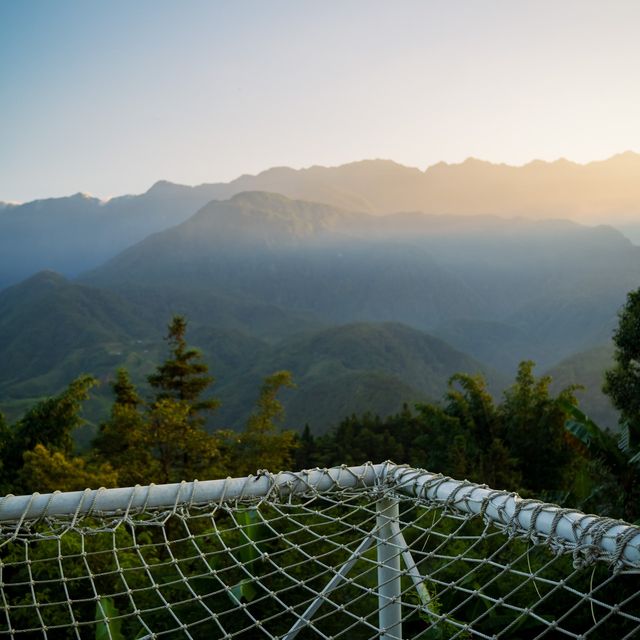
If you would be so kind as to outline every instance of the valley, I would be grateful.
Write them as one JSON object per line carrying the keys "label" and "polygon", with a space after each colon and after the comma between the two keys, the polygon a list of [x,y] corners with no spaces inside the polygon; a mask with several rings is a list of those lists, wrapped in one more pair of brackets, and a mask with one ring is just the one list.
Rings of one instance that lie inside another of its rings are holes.
{"label": "valley", "polygon": [[[163,215],[153,221],[154,226],[175,225],[153,232],[87,271],[75,264],[72,278],[44,270],[0,291],[0,408],[12,419],[38,398],[58,392],[79,373],[91,372],[103,382],[86,408],[92,428],[104,417],[110,402],[109,383],[118,367],[125,366],[139,385],[161,357],[166,324],[175,313],[188,318],[191,342],[201,350],[217,381],[213,394],[222,401],[208,428],[241,428],[260,380],[274,370],[290,370],[298,387],[283,394],[288,426],[300,431],[307,424],[315,434],[326,432],[345,416],[369,411],[385,417],[419,401],[440,399],[453,373],[482,374],[498,398],[522,360],[530,359],[562,383],[586,385],[586,405],[608,427],[616,427],[616,414],[599,391],[601,375],[610,362],[609,341],[627,292],[640,280],[640,249],[610,226],[589,227],[570,221],[475,215],[415,213],[363,213],[260,191],[241,192],[226,200],[211,200],[188,217],[186,211],[213,193],[203,188],[179,188],[162,183],[140,198],[153,197]],[[140,236],[152,220],[139,200],[124,199],[111,205],[140,207]],[[42,242],[54,220],[63,227],[71,213],[53,208],[41,232]],[[112,233],[126,215],[108,213]],[[102,229],[85,222],[97,237]],[[10,281],[7,269],[0,275]]]}

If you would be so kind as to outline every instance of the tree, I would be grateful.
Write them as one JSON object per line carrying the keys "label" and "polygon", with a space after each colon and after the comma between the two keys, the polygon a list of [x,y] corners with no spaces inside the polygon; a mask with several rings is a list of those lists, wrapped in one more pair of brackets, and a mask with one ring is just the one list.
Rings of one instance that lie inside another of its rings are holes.
{"label": "tree", "polygon": [[605,372],[604,393],[610,397],[613,404],[620,412],[620,430],[617,437],[603,430],[586,416],[577,411],[572,414],[573,420],[567,422],[567,429],[585,445],[591,457],[591,481],[595,475],[600,478],[596,485],[593,481],[587,483],[590,491],[585,501],[588,507],[592,504],[611,515],[633,520],[640,516],[640,289],[628,293],[626,303],[620,311],[618,326],[613,335],[614,349],[614,366]]}
{"label": "tree", "polygon": [[117,470],[119,483],[125,485],[171,482],[214,477],[221,472],[217,439],[205,432],[199,420],[193,420],[193,406],[188,400],[170,397],[157,397],[151,404],[144,404],[125,369],[119,369],[112,387],[115,398],[109,420],[100,426],[100,431],[93,444],[99,460],[108,460]]}
{"label": "tree", "polygon": [[166,398],[157,401],[149,407],[142,446],[142,451],[151,452],[152,461],[145,474],[146,482],[166,483],[197,479],[209,479],[220,476],[219,457],[219,447],[216,439],[191,419],[191,406],[183,401]]}
{"label": "tree", "polygon": [[109,461],[118,471],[118,483],[126,485],[145,484],[149,473],[153,468],[153,457],[147,442],[144,410],[144,403],[132,382],[127,371],[122,368],[117,370],[115,382],[111,383],[114,399],[109,419],[100,425],[97,435],[93,442],[93,456],[95,460]]}
{"label": "tree", "polygon": [[71,382],[65,391],[57,396],[40,401],[29,410],[17,424],[14,429],[13,437],[14,453],[15,457],[20,457],[19,453],[33,449],[39,443],[56,449],[66,454],[71,453],[73,446],[72,433],[75,428],[80,426],[84,421],[80,414],[82,404],[88,397],[89,390],[97,384],[97,380],[93,376],[87,375],[82,375]]}
{"label": "tree", "polygon": [[2,454],[3,459],[2,472],[2,485],[12,491],[18,489],[23,491],[40,490],[29,474],[21,473],[25,460],[25,455],[32,451],[39,445],[50,452],[59,454],[66,459],[71,455],[73,448],[72,432],[84,422],[80,414],[83,402],[88,398],[89,391],[98,381],[90,375],[82,375],[70,383],[68,387],[59,395],[41,401],[34,405],[12,429],[4,428]]}
{"label": "tree", "polygon": [[584,445],[589,457],[581,467],[578,474],[579,480],[575,493],[581,509],[589,510],[611,517],[621,517],[632,522],[640,518],[640,455],[631,449],[628,439],[628,431],[622,431],[616,436],[601,428],[576,407],[567,403],[566,409],[570,417],[565,426],[568,432]]}
{"label": "tree", "polygon": [[194,424],[204,425],[205,420],[203,413],[215,410],[219,405],[219,400],[201,397],[204,391],[214,382],[214,378],[208,374],[208,367],[201,359],[201,353],[196,349],[187,346],[185,338],[187,322],[184,317],[178,315],[173,317],[168,327],[168,333],[166,338],[170,346],[170,356],[157,369],[155,373],[148,376],[148,382],[155,391],[154,403],[167,399],[171,399],[185,403],[189,410],[189,420]]}
{"label": "tree", "polygon": [[163,483],[214,477],[221,473],[218,439],[208,434],[203,428],[205,420],[204,413],[216,409],[218,400],[202,398],[203,394],[213,381],[199,351],[188,346],[185,338],[187,323],[183,316],[174,316],[169,324],[167,337],[170,347],[170,355],[147,380],[156,393],[150,402],[144,403],[124,368],[118,371],[112,387],[114,398],[110,419],[100,427],[100,432],[93,445],[100,459],[108,459],[117,470],[119,482],[126,485],[136,484]]}
{"label": "tree", "polygon": [[143,401],[139,395],[137,390],[125,368],[119,368],[116,373],[116,379],[112,384],[112,388],[114,395],[114,402],[117,406],[135,409],[143,405]]}
{"label": "tree", "polygon": [[226,440],[232,462],[231,474],[240,476],[254,473],[259,469],[267,469],[274,472],[291,468],[298,439],[293,431],[280,431],[278,424],[284,418],[284,407],[277,397],[281,388],[291,388],[295,386],[290,371],[278,371],[265,378],[258,400],[256,411],[249,417],[244,431],[240,435],[228,432],[223,435]]}
{"label": "tree", "polygon": [[530,361],[520,362],[515,383],[505,391],[504,398],[500,411],[505,426],[505,441],[512,454],[517,460],[522,476],[523,487],[539,495],[542,491],[555,492],[554,499],[560,499],[559,492],[569,489],[573,481],[571,474],[573,461],[576,451],[566,433],[565,426],[568,414],[564,403],[576,404],[574,393],[576,386],[571,386],[561,391],[557,397],[552,397],[549,393],[550,377],[546,376],[536,379],[533,373],[534,362]]}
{"label": "tree", "polygon": [[474,481],[487,483],[498,488],[517,488],[521,478],[515,458],[504,442],[505,430],[503,417],[488,391],[485,380],[480,376],[472,376],[465,374],[456,374],[449,379],[449,389],[445,397],[443,406],[428,404],[418,406],[430,446],[425,447],[427,468],[458,478],[467,478]]}
{"label": "tree", "polygon": [[613,404],[620,411],[624,430],[628,428],[630,444],[634,450],[640,449],[640,289],[628,293],[626,304],[619,313],[619,324],[613,336],[615,348],[614,355],[614,367],[606,372],[603,390],[611,399]]}
{"label": "tree", "polygon": [[68,457],[59,451],[51,450],[38,443],[33,450],[24,453],[24,464],[19,474],[22,486],[28,491],[50,492],[57,491],[69,491],[82,490],[86,488],[113,487],[118,486],[118,475],[109,463],[104,463],[93,465],[84,458],[80,457]]}

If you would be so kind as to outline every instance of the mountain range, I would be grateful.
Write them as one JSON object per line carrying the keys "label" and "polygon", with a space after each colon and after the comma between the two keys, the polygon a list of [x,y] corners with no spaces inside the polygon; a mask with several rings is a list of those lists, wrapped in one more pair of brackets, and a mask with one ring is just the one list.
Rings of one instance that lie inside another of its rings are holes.
{"label": "mountain range", "polygon": [[[224,402],[210,426],[240,426],[248,414],[262,378],[276,369],[291,369],[299,387],[283,395],[292,425],[322,432],[347,414],[370,410],[384,415],[399,410],[403,403],[437,399],[445,391],[447,378],[455,372],[483,373],[496,394],[508,383],[521,359],[532,359],[564,384],[585,383],[585,407],[607,426],[616,426],[616,414],[599,391],[603,370],[611,364],[610,338],[626,295],[640,280],[640,249],[612,225],[589,226],[550,215],[552,210],[523,187],[529,181],[558,180],[558,193],[574,190],[573,217],[590,216],[577,185],[590,176],[592,191],[612,189],[615,175],[630,213],[635,206],[625,171],[632,173],[639,157],[627,153],[604,162],[585,165],[535,163],[517,168],[471,161],[458,165],[437,165],[423,172],[384,161],[363,162],[332,169],[316,167],[306,170],[275,169],[226,184],[189,187],[159,182],[145,194],[102,201],[84,195],[0,207],[0,281],[9,286],[0,291],[0,408],[13,418],[37,398],[57,392],[77,374],[88,370],[107,383],[118,366],[126,366],[140,385],[166,353],[162,334],[173,313],[188,316],[191,342],[201,348],[218,382],[213,392]],[[506,217],[501,207],[516,195],[515,187],[500,199],[497,183],[508,178],[522,189],[520,206]],[[104,417],[109,401],[108,385],[103,385],[87,409],[93,423]],[[615,214],[614,200],[602,197],[598,217]],[[435,196],[451,189],[448,208]],[[538,201],[537,215],[520,215]],[[460,194],[455,194],[452,175],[458,176]],[[473,208],[469,196],[478,188]],[[307,200],[288,197],[308,193]],[[491,197],[478,197],[485,187]],[[262,186],[269,191],[244,190]]]}
{"label": "mountain range", "polygon": [[224,201],[212,201],[184,223],[150,236],[79,279],[86,284],[118,291],[123,297],[139,297],[139,291],[162,287],[196,299],[212,296],[260,305],[273,305],[296,313],[308,322],[326,325],[366,321],[403,323],[437,335],[497,369],[512,372],[523,357],[531,357],[546,367],[576,352],[607,340],[617,320],[616,314],[627,293],[640,279],[640,249],[611,227],[588,227],[566,221],[499,220],[452,216],[445,227],[434,215],[418,214],[410,216],[395,214],[377,217],[294,200],[275,194],[248,192]]}
{"label": "mountain range", "polygon": [[225,200],[244,191],[265,191],[282,194],[293,199],[324,203],[338,208],[374,214],[413,212],[446,215],[489,215],[538,219],[562,218],[589,224],[611,224],[624,230],[632,239],[640,241],[640,180],[640,155],[626,152],[606,160],[582,165],[564,160],[549,163],[537,161],[517,167],[471,159],[459,164],[438,163],[423,171],[386,160],[368,160],[335,167],[313,167],[297,170],[284,167],[270,169],[254,176],[244,175],[228,183],[204,184],[192,187],[159,180],[144,194],[122,196],[103,201],[81,193],[69,197],[39,200],[18,205],[5,203],[0,206],[0,287],[14,283],[40,270],[51,269],[70,277],[95,267],[150,234],[183,222],[211,200]]}

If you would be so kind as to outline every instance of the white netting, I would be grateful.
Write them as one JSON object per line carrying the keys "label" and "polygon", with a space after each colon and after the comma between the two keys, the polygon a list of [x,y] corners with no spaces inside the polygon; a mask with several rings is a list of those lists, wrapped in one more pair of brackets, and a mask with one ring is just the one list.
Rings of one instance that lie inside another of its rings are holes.
{"label": "white netting", "polygon": [[4,498],[0,502],[0,637],[33,638],[304,638],[601,638],[640,637],[640,527],[587,515],[389,463],[273,475],[265,472],[243,479]]}

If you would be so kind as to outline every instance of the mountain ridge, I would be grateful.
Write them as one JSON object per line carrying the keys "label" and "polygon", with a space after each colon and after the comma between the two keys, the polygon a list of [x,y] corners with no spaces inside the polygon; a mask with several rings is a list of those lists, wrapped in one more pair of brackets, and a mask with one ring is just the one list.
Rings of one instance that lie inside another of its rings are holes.
{"label": "mountain ridge", "polygon": [[[325,430],[349,414],[372,410],[386,416],[401,409],[403,403],[437,398],[445,391],[447,378],[459,371],[487,374],[496,389],[503,382],[499,375],[460,351],[429,334],[401,324],[365,322],[307,330],[297,335],[292,333],[272,343],[234,328],[221,328],[201,321],[190,321],[189,343],[200,349],[217,381],[211,392],[222,400],[222,408],[214,415],[211,426],[240,428],[248,417],[263,379],[276,369],[290,369],[299,388],[283,396],[291,425],[300,429],[308,422],[317,433]],[[167,353],[161,330],[139,315],[138,309],[114,293],[73,283],[53,272],[42,272],[0,293],[0,405],[13,419],[40,397],[58,393],[78,374],[90,371],[104,383],[111,381],[117,368],[125,365],[146,396],[145,378]],[[91,420],[105,419],[111,399],[109,384],[100,385],[87,409]]]}
{"label": "mountain ridge", "polygon": [[[185,222],[146,238],[80,279],[90,285],[118,290],[126,283],[140,287],[168,287],[175,291],[239,298],[260,305],[269,304],[315,317],[322,324],[340,324],[362,321],[397,321],[433,333],[450,326],[441,334],[455,346],[503,369],[534,355],[544,366],[604,338],[615,324],[617,310],[640,276],[640,249],[610,226],[590,227],[564,220],[486,219],[478,230],[472,217],[438,217],[433,214],[370,216],[268,193],[254,192],[233,196],[229,201],[212,201]],[[480,341],[467,341],[458,321],[472,321]],[[508,343],[495,350],[500,333],[508,337]],[[531,335],[541,344],[533,350]]]}
{"label": "mountain ridge", "polygon": [[281,194],[290,198],[378,216],[391,213],[416,211],[428,214],[513,217],[518,216],[541,220],[562,218],[590,224],[614,224],[636,241],[640,236],[640,189],[640,155],[628,151],[606,160],[583,164],[558,161],[553,163],[533,162],[518,167],[471,159],[459,164],[437,163],[423,171],[388,160],[365,160],[334,167],[313,166],[305,169],[272,168],[255,175],[245,175],[227,183],[204,183],[195,187],[159,180],[143,194],[117,196],[104,201],[82,193],[62,198],[48,198],[16,205],[0,206],[0,288],[19,281],[41,269],[52,269],[71,277],[96,266],[149,235],[182,223],[209,202],[226,200],[243,191],[261,191]]}

